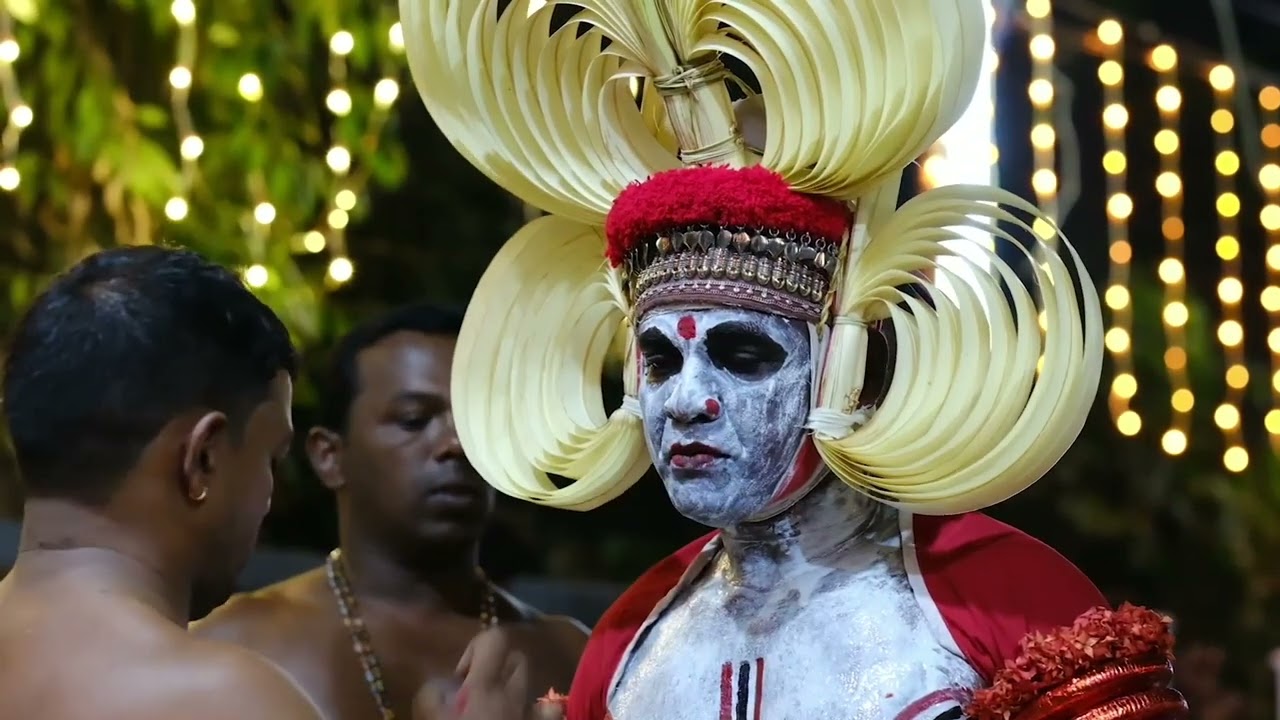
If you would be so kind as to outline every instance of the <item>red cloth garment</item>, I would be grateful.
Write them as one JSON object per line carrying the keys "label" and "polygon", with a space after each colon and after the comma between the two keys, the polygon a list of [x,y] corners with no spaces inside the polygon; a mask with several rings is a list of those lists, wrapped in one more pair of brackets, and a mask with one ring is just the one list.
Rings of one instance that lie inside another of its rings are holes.
{"label": "red cloth garment", "polygon": [[[1073,622],[1082,612],[1107,603],[1099,591],[1076,567],[1047,545],[1005,524],[978,513],[950,517],[902,516],[903,557],[917,600],[931,620],[942,643],[964,656],[986,682],[1016,654],[1020,640],[1032,631],[1045,632]],[[680,549],[641,576],[600,619],[582,656],[566,705],[566,720],[607,720],[607,700],[621,665],[639,631],[661,610],[688,572],[704,567],[705,553],[717,535],[713,532]]]}

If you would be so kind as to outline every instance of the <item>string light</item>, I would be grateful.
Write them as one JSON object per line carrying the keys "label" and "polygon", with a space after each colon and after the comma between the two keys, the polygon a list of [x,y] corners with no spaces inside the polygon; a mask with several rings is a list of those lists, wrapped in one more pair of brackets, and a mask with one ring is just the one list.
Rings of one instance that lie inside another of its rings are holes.
{"label": "string light", "polygon": [[[1250,458],[1243,439],[1241,406],[1248,378],[1244,355],[1244,328],[1241,307],[1243,296],[1240,253],[1236,252],[1221,258],[1223,263],[1222,277],[1217,288],[1222,317],[1217,333],[1226,363],[1225,381],[1227,388],[1223,402],[1214,410],[1214,421],[1223,433],[1226,447],[1222,460],[1226,469],[1232,472],[1241,472],[1247,468]],[[1210,70],[1209,79],[1214,95],[1216,125],[1211,115],[1215,150],[1216,205],[1219,228],[1219,246],[1238,245],[1240,203],[1235,179],[1241,165],[1231,128],[1225,126],[1234,124],[1230,109],[1234,103],[1235,75],[1228,65],[1217,65]],[[1268,213],[1264,209],[1264,223]]]}
{"label": "string light", "polygon": [[164,210],[167,217],[173,222],[184,220],[189,214],[189,193],[195,182],[198,169],[198,160],[204,150],[203,140],[196,132],[189,104],[198,45],[198,39],[196,27],[197,9],[193,0],[173,0],[170,6],[170,14],[178,28],[176,60],[169,74],[171,112],[175,122],[181,171],[179,191],[167,201]]}
{"label": "string light", "polygon": [[[327,280],[338,285],[349,281],[355,269],[346,255],[345,233],[350,219],[349,210],[338,206],[334,199],[347,188],[347,180],[352,167],[352,157],[349,149],[336,140],[326,153],[326,162],[334,177],[334,197],[330,199],[325,216],[325,246],[331,249],[334,255],[328,267]],[[331,89],[326,97],[326,106],[334,118],[335,124],[351,112],[353,103],[347,86],[348,66],[347,58],[354,49],[355,43],[354,36],[347,30],[339,30],[330,37],[328,63]],[[403,31],[396,22],[387,34],[392,49],[403,47]],[[396,80],[386,77],[392,85],[383,85],[382,97],[390,96],[388,107],[398,93],[398,84],[393,95],[390,89]],[[338,134],[336,128],[330,132],[335,138]],[[375,99],[379,96],[375,86]]]}
{"label": "string light", "polygon": [[1104,100],[1103,125],[1105,148],[1102,162],[1106,178],[1106,210],[1109,246],[1109,278],[1103,299],[1111,312],[1111,324],[1105,335],[1105,343],[1112,356],[1115,370],[1109,397],[1109,408],[1117,430],[1125,436],[1135,436],[1142,430],[1142,417],[1131,405],[1138,390],[1131,349],[1132,323],[1132,298],[1129,290],[1132,249],[1129,238],[1129,219],[1133,211],[1133,202],[1127,191],[1127,161],[1125,136],[1128,114],[1124,104],[1123,30],[1118,20],[1106,19],[1097,26],[1096,34],[1104,49],[1104,58],[1098,69]]}
{"label": "string light", "polygon": [[[1170,455],[1181,455],[1189,444],[1190,418],[1196,400],[1188,382],[1185,328],[1189,318],[1189,311],[1185,301],[1185,273],[1183,244],[1185,228],[1182,216],[1183,192],[1180,170],[1180,139],[1177,134],[1182,100],[1178,84],[1178,56],[1170,45],[1159,45],[1150,54],[1150,63],[1158,71],[1160,83],[1155,96],[1160,118],[1160,127],[1154,139],[1161,159],[1155,187],[1161,196],[1162,232],[1166,254],[1157,269],[1164,286],[1164,303],[1162,318],[1166,340],[1165,363],[1170,375],[1172,417],[1169,427],[1161,438],[1162,449]],[[1229,199],[1219,197],[1220,207],[1227,207]]]}
{"label": "string light", "polygon": [[1267,143],[1267,128],[1280,126],[1280,88],[1268,86],[1259,91],[1258,100],[1265,121],[1262,136],[1267,161],[1259,170],[1259,182],[1263,189],[1266,203],[1260,218],[1267,236],[1267,250],[1265,255],[1266,285],[1260,296],[1260,302],[1268,317],[1267,345],[1270,351],[1271,389],[1271,404],[1264,421],[1273,449],[1280,452],[1280,222],[1275,222],[1276,208],[1280,208],[1280,143]]}
{"label": "string light", "polygon": [[[1052,220],[1058,221],[1058,192],[1059,182],[1056,159],[1057,130],[1054,120],[1054,80],[1056,47],[1053,35],[1053,8],[1050,0],[1027,0],[1025,7],[1029,20],[1029,48],[1031,59],[1031,79],[1028,86],[1028,94],[1032,107],[1032,127],[1030,137],[1033,148],[1033,171],[1031,183],[1039,206]],[[1051,227],[1037,228],[1039,236],[1051,243],[1057,236]]]}
{"label": "string light", "polygon": [[7,192],[16,190],[22,178],[16,163],[22,133],[34,120],[33,111],[22,98],[14,66],[22,51],[14,33],[13,20],[6,8],[0,3],[0,90],[3,94],[4,105],[7,115],[7,121],[0,139],[2,154],[0,161],[0,189]]}

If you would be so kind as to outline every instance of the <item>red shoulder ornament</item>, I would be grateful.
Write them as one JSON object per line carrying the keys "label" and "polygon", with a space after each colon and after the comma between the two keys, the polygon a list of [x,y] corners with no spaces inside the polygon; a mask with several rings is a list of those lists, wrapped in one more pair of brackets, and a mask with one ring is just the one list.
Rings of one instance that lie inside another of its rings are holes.
{"label": "red shoulder ornament", "polygon": [[1148,609],[1125,603],[1115,611],[1100,607],[1082,613],[1071,625],[1044,634],[1034,633],[1022,639],[1017,657],[1007,662],[988,688],[976,692],[965,713],[974,720],[1157,720],[1175,720],[1187,717],[1187,705],[1181,694],[1171,688],[1174,639],[1169,618]]}

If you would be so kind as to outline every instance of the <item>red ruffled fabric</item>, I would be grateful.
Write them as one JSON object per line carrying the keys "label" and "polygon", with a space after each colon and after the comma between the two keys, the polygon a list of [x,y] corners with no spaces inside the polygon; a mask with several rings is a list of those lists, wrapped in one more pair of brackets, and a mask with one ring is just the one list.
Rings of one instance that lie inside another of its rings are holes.
{"label": "red ruffled fabric", "polygon": [[804,233],[838,243],[850,224],[851,214],[843,203],[827,198],[794,192],[780,175],[764,167],[732,168],[720,166],[679,168],[655,174],[647,180],[630,185],[619,194],[606,218],[607,258],[615,268],[632,248],[660,233],[698,226],[774,229],[784,232]]}
{"label": "red ruffled fabric", "polygon": [[1084,613],[1070,625],[1045,634],[1033,633],[1022,640],[1017,658],[1007,662],[988,688],[977,691],[965,714],[974,720],[1008,720],[1015,717],[1043,693],[1109,664],[1123,661],[1148,660],[1171,661],[1174,643],[1170,618],[1152,610],[1126,603],[1115,610],[1098,607]]}

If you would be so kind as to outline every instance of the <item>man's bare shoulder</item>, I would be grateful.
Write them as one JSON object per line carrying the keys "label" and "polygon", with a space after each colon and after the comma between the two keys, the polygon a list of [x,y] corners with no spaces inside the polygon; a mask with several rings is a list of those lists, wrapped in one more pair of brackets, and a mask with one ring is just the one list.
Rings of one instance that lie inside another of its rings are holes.
{"label": "man's bare shoulder", "polygon": [[317,569],[293,577],[253,592],[235,595],[204,618],[190,625],[190,631],[199,637],[254,648],[279,642],[291,642],[297,637],[310,635],[315,632],[315,623],[329,619],[333,611],[331,598],[322,569]]}
{"label": "man's bare shoulder", "polygon": [[135,713],[132,718],[144,718],[153,713],[156,720],[180,717],[196,720],[219,720],[233,717],[241,720],[320,720],[322,714],[281,668],[259,654],[224,643],[194,638],[177,661],[153,670],[154,686],[166,688],[150,705],[147,714]]}

